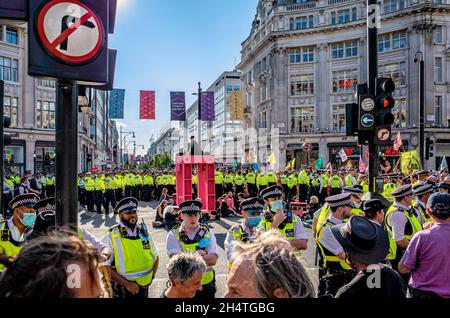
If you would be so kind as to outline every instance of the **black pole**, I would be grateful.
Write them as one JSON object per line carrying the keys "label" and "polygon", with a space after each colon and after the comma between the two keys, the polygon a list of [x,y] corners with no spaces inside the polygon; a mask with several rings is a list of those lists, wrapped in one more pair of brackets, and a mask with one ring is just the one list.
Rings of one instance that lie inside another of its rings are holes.
{"label": "black pole", "polygon": [[194,150],[194,151],[197,155],[197,153],[201,155],[203,154],[202,151],[202,138],[201,134],[202,124],[202,103],[201,99],[202,97],[202,93],[201,82],[198,82],[198,142],[197,142],[199,150]]}
{"label": "black pole", "polygon": [[60,80],[57,85],[56,106],[56,172],[55,176],[56,180],[56,221],[58,227],[66,226],[70,226],[78,228],[77,197],[78,193],[77,188],[77,182],[78,124],[78,85]]}
{"label": "black pole", "polygon": [[420,136],[420,159],[423,166],[424,168],[425,166],[425,65],[422,54],[421,53],[420,68],[420,75],[419,73],[420,81]]}
{"label": "black pole", "polygon": [[[380,13],[380,7],[376,11],[373,7],[377,5],[377,0],[368,0],[367,13],[368,45],[368,59],[367,63],[368,67],[368,84],[369,94],[375,96],[376,94],[376,79],[378,76],[378,38],[377,19],[380,17],[376,16]],[[376,179],[379,173],[379,168],[378,147],[375,143],[375,136],[374,132],[369,132],[369,141],[368,145],[369,149],[369,190],[376,193]]]}
{"label": "black pole", "polygon": [[[4,141],[4,118],[3,120],[4,112],[4,81],[0,79],[0,121],[1,119],[0,128],[0,148],[1,154],[0,152],[1,157],[0,162],[0,179],[3,187],[4,178],[3,173],[4,175],[4,163],[3,159]],[[2,214],[4,213],[4,209],[3,190],[0,196],[0,213]]]}

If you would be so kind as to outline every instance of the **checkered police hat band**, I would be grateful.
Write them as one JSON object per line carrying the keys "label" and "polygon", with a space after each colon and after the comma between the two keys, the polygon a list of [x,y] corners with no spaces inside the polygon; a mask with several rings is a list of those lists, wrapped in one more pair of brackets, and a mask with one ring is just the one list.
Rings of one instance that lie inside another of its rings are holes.
{"label": "checkered police hat band", "polygon": [[33,205],[37,203],[38,202],[37,199],[24,199],[16,202],[12,205],[12,209],[14,209],[18,207],[19,206],[29,205]]}
{"label": "checkered police hat band", "polygon": [[137,205],[133,202],[129,202],[131,203],[128,203],[119,207],[118,209],[119,211],[126,210],[136,209],[137,207]]}
{"label": "checkered police hat band", "polygon": [[252,209],[256,210],[263,209],[264,207],[264,206],[258,203],[256,203],[252,204],[242,205],[242,209],[244,210],[248,210]]}
{"label": "checkered police hat band", "polygon": [[282,196],[283,194],[283,192],[278,189],[271,191],[264,194],[263,195],[264,198],[272,197],[277,196]]}
{"label": "checkered police hat band", "polygon": [[190,205],[192,206],[183,207],[181,210],[184,212],[200,212],[200,208],[199,207],[195,205]]}
{"label": "checkered police hat band", "polygon": [[345,201],[329,202],[330,207],[333,208],[342,206],[346,206],[351,205],[351,201],[349,200],[345,200]]}
{"label": "checkered police hat band", "polygon": [[48,212],[55,212],[56,208],[56,207],[57,206],[53,205],[48,204],[48,205],[39,209],[38,210],[39,213]]}

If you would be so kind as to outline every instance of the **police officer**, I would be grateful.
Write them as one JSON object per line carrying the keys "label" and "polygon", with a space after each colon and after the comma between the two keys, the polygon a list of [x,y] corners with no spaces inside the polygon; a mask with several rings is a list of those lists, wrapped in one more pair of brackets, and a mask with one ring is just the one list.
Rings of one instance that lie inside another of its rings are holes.
{"label": "police officer", "polygon": [[53,173],[49,173],[45,179],[46,187],[45,185],[46,196],[47,198],[54,197],[55,195],[55,178]]}
{"label": "police officer", "polygon": [[227,255],[228,263],[231,260],[233,252],[233,242],[238,241],[246,243],[249,242],[254,242],[256,238],[257,229],[262,221],[265,203],[261,198],[256,197],[244,200],[241,204],[242,214],[244,216],[244,220],[239,224],[235,225],[228,230],[227,236],[225,242],[225,250]]}
{"label": "police officer", "polygon": [[364,213],[361,208],[362,208],[362,203],[363,203],[361,198],[363,194],[363,190],[361,185],[356,185],[352,187],[347,187],[343,188],[343,193],[347,193],[351,195],[350,199],[352,204],[351,214],[353,215],[360,216],[364,216]]}
{"label": "police officer", "polygon": [[413,191],[414,197],[415,195],[417,199],[412,202],[412,205],[415,210],[421,224],[423,225],[427,223],[432,222],[432,218],[427,214],[426,209],[427,204],[429,199],[434,192],[434,187],[430,184],[424,184]]}
{"label": "police officer", "polygon": [[396,177],[398,177],[398,175],[389,175],[387,176],[388,182],[385,183],[383,190],[383,196],[388,200],[392,202],[393,202],[394,198],[393,199],[392,192],[399,187],[398,186],[395,182],[393,182]]}
{"label": "police officer", "polygon": [[277,176],[273,171],[269,171],[267,174],[268,182],[268,187],[273,186],[278,184],[278,180]]}
{"label": "police officer", "polygon": [[310,177],[308,173],[309,168],[305,168],[299,173],[298,178],[299,198],[300,202],[307,202],[308,198],[310,183]]}
{"label": "police officer", "polygon": [[343,223],[347,219],[351,217],[351,195],[348,193],[328,197],[326,200],[330,208],[331,212],[324,225],[318,231],[316,239],[317,246],[321,256],[319,274],[320,279],[319,290],[319,297],[328,295],[334,296],[341,287],[347,284],[353,279],[354,275],[350,267],[346,262],[346,256],[343,248],[336,239],[331,230],[331,227]]}
{"label": "police officer", "polygon": [[216,199],[222,197],[223,193],[223,187],[224,179],[222,171],[218,170],[216,170],[215,173],[215,185]]}
{"label": "police officer", "polygon": [[253,197],[257,195],[256,179],[256,175],[253,171],[249,171],[246,175],[246,179],[248,191],[249,195]]}
{"label": "police officer", "polygon": [[329,180],[330,191],[330,195],[333,196],[341,193],[344,186],[344,182],[343,181],[339,176],[340,175],[333,175]]}
{"label": "police officer", "polygon": [[[390,239],[396,242],[396,249],[387,257],[391,260],[392,268],[398,271],[398,264],[401,259],[413,236],[418,232],[423,230],[415,211],[411,205],[413,198],[413,191],[411,185],[406,185],[401,187],[400,187],[392,192],[392,196],[394,197],[394,204],[389,209],[386,215],[385,220],[386,228],[390,235]],[[402,275],[402,277],[408,284],[409,275]]]}
{"label": "police officer", "polygon": [[85,181],[84,176],[81,172],[78,176],[77,180],[78,190],[78,200],[81,206],[84,207],[86,206],[85,193],[84,185]]}
{"label": "police officer", "polygon": [[235,180],[236,194],[243,193],[244,193],[245,177],[243,176],[241,171],[238,171],[236,175],[235,176]]}
{"label": "police officer", "polygon": [[109,206],[111,205],[113,210],[116,205],[116,201],[115,192],[118,187],[117,182],[116,184],[115,176],[113,172],[110,172],[107,177],[106,177],[104,182],[105,186],[104,203],[105,214],[109,214]]}
{"label": "police officer", "polygon": [[169,257],[184,252],[199,253],[209,267],[207,272],[202,276],[202,290],[196,292],[195,299],[211,299],[215,298],[216,289],[214,267],[218,260],[217,244],[214,234],[206,224],[200,224],[202,203],[197,200],[183,202],[179,205],[181,212],[182,223],[176,226],[168,233],[166,245]]}
{"label": "police officer", "polygon": [[[0,255],[5,255],[12,258],[18,255],[32,229],[36,220],[36,213],[33,207],[40,199],[39,196],[33,193],[20,195],[15,197],[9,204],[10,207],[13,212],[13,216],[7,220],[0,222]],[[4,266],[0,264],[0,271],[4,270]]]}
{"label": "police officer", "polygon": [[289,190],[289,194],[287,198],[287,201],[290,202],[293,200],[294,196],[298,195],[297,194],[297,190],[298,180],[296,174],[292,172],[289,176],[287,180],[287,185]]}
{"label": "police officer", "polygon": [[[14,195],[14,185],[12,181],[5,175],[3,182],[3,202],[9,202],[13,199]],[[4,203],[4,210],[0,212],[2,212],[5,219],[9,218],[11,213],[11,211],[6,203],[5,205]],[[0,214],[0,218],[1,220],[1,216]]]}
{"label": "police officer", "polygon": [[321,194],[323,185],[321,176],[316,172],[313,172],[311,176],[310,187],[310,196],[315,196],[319,198],[320,201],[320,198]]}
{"label": "police officer", "polygon": [[94,200],[96,208],[96,213],[99,214],[105,214],[102,210],[104,196],[105,188],[105,184],[102,178],[100,173],[95,174],[94,185]]}
{"label": "police officer", "polygon": [[149,234],[145,223],[138,224],[138,217],[137,213],[138,205],[138,200],[135,198],[125,198],[118,203],[115,209],[120,218],[120,223],[109,230],[101,240],[113,251],[113,255],[107,262],[111,267],[111,277],[116,298],[148,298],[148,290],[156,274],[159,263],[159,259],[158,254],[152,239]]}
{"label": "police officer", "polygon": [[125,182],[125,197],[131,197],[133,193],[133,191],[135,180],[134,176],[131,172],[127,171],[125,171],[124,184]]}
{"label": "police officer", "polygon": [[262,220],[260,226],[263,231],[276,230],[280,232],[290,243],[293,248],[300,250],[306,250],[307,248],[308,239],[302,222],[299,218],[286,208],[286,204],[283,200],[283,189],[279,186],[272,186],[261,191],[260,195],[263,199],[267,208]]}
{"label": "police officer", "polygon": [[235,190],[233,189],[234,183],[234,176],[230,173],[232,172],[228,172],[224,178],[225,191],[228,192],[232,192]]}
{"label": "police officer", "polygon": [[116,182],[117,188],[115,191],[115,196],[116,202],[120,202],[124,197],[124,189],[125,185],[123,176],[121,172],[119,171],[117,171],[114,178],[115,182]]}
{"label": "police officer", "polygon": [[87,172],[85,178],[84,187],[85,191],[85,195],[87,210],[87,212],[94,212],[94,207],[95,199],[94,195],[95,187],[95,181],[92,177],[92,176],[91,172]]}
{"label": "police officer", "polygon": [[258,189],[258,191],[261,191],[268,187],[268,182],[269,184],[268,177],[264,172],[260,172],[257,176],[256,181]]}
{"label": "police officer", "polygon": [[280,182],[283,189],[285,199],[289,197],[289,193],[287,171],[284,171],[280,176]]}

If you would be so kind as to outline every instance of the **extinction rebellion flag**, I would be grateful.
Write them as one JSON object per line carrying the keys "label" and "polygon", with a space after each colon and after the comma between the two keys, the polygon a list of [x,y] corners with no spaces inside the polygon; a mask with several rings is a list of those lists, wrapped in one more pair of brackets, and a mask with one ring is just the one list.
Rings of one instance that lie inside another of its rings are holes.
{"label": "extinction rebellion flag", "polygon": [[186,115],[185,96],[185,92],[172,92],[170,93],[171,103],[171,121],[186,121]]}
{"label": "extinction rebellion flag", "polygon": [[155,120],[155,91],[141,91],[140,94],[140,119],[143,120]]}

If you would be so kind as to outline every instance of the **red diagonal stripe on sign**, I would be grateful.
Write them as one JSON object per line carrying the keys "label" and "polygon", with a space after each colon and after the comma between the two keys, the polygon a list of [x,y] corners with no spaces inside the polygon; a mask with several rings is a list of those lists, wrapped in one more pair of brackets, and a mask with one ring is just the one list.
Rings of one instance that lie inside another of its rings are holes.
{"label": "red diagonal stripe on sign", "polygon": [[81,26],[89,20],[93,15],[94,14],[89,12],[84,15],[77,21],[71,25],[52,42],[51,45],[54,49],[64,41]]}

